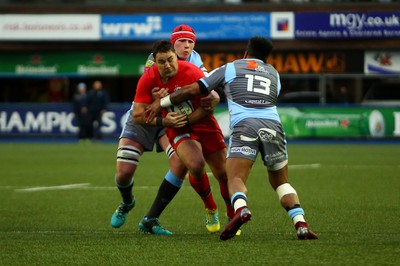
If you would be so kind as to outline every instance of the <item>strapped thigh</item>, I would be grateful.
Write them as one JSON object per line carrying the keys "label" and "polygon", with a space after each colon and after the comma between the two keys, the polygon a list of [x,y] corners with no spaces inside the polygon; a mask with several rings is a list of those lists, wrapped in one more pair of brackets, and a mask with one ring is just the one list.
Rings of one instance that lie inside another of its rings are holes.
{"label": "strapped thigh", "polygon": [[118,148],[117,155],[117,162],[124,162],[137,165],[141,156],[141,151],[137,148],[133,146],[125,145],[127,146],[122,146]]}
{"label": "strapped thigh", "polygon": [[175,152],[175,151],[172,146],[173,145],[169,144],[166,149],[165,152],[167,154],[168,158],[172,158],[171,157]]}

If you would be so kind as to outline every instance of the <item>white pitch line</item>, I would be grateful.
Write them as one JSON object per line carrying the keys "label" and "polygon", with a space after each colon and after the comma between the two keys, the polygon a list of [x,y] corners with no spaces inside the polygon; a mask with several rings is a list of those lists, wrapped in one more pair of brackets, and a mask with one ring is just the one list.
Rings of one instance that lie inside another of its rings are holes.
{"label": "white pitch line", "polygon": [[[39,187],[17,188],[9,186],[1,187],[0,185],[0,189],[14,189],[14,191],[19,192],[33,192],[44,191],[65,190],[117,190],[116,186],[93,186],[92,187],[90,183],[84,183],[80,184],[73,184],[57,186],[43,186]],[[157,189],[160,187],[158,186],[134,186],[134,190],[138,190]],[[182,188],[191,187],[189,186],[182,186]]]}
{"label": "white pitch line", "polygon": [[[87,186],[89,187],[84,187],[76,188],[74,189],[85,190],[117,190],[117,187],[115,186]],[[135,186],[134,185],[133,190],[142,190],[153,189],[157,189],[160,187],[158,186]],[[182,186],[182,188],[185,188],[185,186]]]}
{"label": "white pitch line", "polygon": [[[79,190],[114,190],[117,188],[114,186],[109,186],[105,187],[97,186],[93,186],[92,187],[90,183],[81,183],[77,184],[71,184],[56,186],[48,186],[30,187],[26,188],[14,189],[14,191],[19,192],[30,192],[43,191],[66,190],[74,190],[72,189]],[[320,167],[320,164],[305,164],[303,165],[290,165],[289,168],[294,169],[315,169]],[[159,187],[157,186],[135,186],[134,188],[135,190],[140,189],[156,189]],[[11,189],[16,187],[10,186],[0,186],[1,189]],[[208,176],[212,176],[212,172],[207,172]]]}
{"label": "white pitch line", "polygon": [[87,231],[69,230],[63,231],[65,230],[60,231],[54,230],[43,231],[37,230],[39,231],[9,231],[1,232],[2,234],[6,234],[10,235],[15,234],[58,234],[62,235],[79,234],[108,234],[106,235],[113,234],[125,234],[130,232],[118,231],[114,231],[116,230],[110,231]]}
{"label": "white pitch line", "polygon": [[58,190],[66,190],[73,189],[82,188],[90,186],[90,183],[82,183],[80,184],[72,184],[56,186],[49,186],[33,187],[21,189],[17,189],[14,191],[21,192],[30,192],[39,191]]}
{"label": "white pitch line", "polygon": [[313,169],[320,168],[321,165],[319,164],[304,164],[300,165],[289,165],[289,168],[294,169]]}

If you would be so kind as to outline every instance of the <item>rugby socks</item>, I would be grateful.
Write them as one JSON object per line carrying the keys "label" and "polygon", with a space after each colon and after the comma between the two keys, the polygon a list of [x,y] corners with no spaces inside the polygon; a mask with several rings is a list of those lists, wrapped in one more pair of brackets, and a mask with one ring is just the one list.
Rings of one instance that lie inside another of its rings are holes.
{"label": "rugby socks", "polygon": [[189,180],[191,185],[197,193],[201,198],[204,204],[205,208],[212,210],[216,210],[217,206],[212,195],[209,179],[206,173],[204,173],[202,177],[200,179],[196,179],[190,175],[189,176]]}
{"label": "rugby socks", "polygon": [[[305,224],[304,214],[304,210],[301,208],[299,202],[298,204],[298,198],[296,190],[288,183],[284,183],[276,188],[276,191],[278,195],[280,203],[285,209],[295,225],[299,222],[304,222]],[[291,202],[295,201],[297,203],[292,206],[286,206],[289,204],[283,202],[289,202],[288,199],[287,199],[283,201],[283,197],[288,196],[288,195],[292,195]]]}
{"label": "rugby socks", "polygon": [[231,219],[232,219],[235,213],[235,212],[231,204],[231,201],[229,196],[229,192],[227,186],[224,184],[219,183],[220,188],[220,192],[224,200],[226,206],[227,212],[227,216]]}
{"label": "rugby socks", "polygon": [[129,184],[127,185],[123,185],[119,184],[115,176],[115,182],[117,187],[120,192],[122,198],[122,202],[125,204],[129,205],[133,203],[134,199],[132,192],[132,187],[133,189],[134,182],[133,177],[131,180]]}
{"label": "rugby socks", "polygon": [[235,211],[235,212],[239,209],[243,207],[247,207],[247,197],[245,193],[241,192],[237,192],[233,194],[231,198],[231,203]]}
{"label": "rugby socks", "polygon": [[183,184],[183,180],[177,177],[169,170],[159,188],[158,192],[154,201],[149,211],[146,215],[148,219],[154,218],[158,218],[170,202],[178,192]]}
{"label": "rugby socks", "polygon": [[292,220],[295,225],[298,223],[296,222],[306,222],[304,216],[304,211],[300,206],[300,204],[296,204],[292,207],[285,208],[289,216]]}

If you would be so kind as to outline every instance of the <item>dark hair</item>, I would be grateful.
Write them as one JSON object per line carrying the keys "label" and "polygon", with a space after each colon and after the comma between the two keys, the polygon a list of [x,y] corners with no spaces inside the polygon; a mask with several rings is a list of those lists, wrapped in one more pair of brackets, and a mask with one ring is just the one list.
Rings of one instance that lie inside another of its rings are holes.
{"label": "dark hair", "polygon": [[248,42],[247,47],[247,54],[251,56],[266,62],[267,59],[273,48],[273,44],[272,44],[271,40],[267,39],[263,37],[256,36],[251,38]]}
{"label": "dark hair", "polygon": [[166,40],[162,40],[155,42],[153,45],[152,52],[155,59],[157,55],[157,54],[161,52],[162,53],[166,53],[170,51],[175,51],[173,46],[170,41]]}

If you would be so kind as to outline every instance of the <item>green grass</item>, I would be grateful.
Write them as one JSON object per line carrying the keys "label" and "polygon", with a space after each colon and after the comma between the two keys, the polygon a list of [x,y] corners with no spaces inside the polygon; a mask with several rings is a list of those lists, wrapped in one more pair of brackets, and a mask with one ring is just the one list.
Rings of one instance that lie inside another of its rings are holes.
{"label": "green grass", "polygon": [[[116,144],[81,145],[77,144],[21,144],[1,143],[0,151],[0,265],[335,265],[400,265],[400,145],[289,144],[290,181],[297,190],[309,224],[319,235],[319,241],[298,241],[291,221],[278,203],[277,196],[267,184],[266,170],[258,160],[248,181],[249,197],[249,206],[253,214],[253,220],[243,228],[243,234],[228,241],[220,241],[218,235],[206,233],[202,203],[187,182],[162,215],[160,221],[168,229],[175,233],[171,236],[158,236],[144,235],[137,230],[137,225],[150,206],[168,166],[165,154],[145,153],[135,177],[135,194],[137,203],[124,226],[117,230],[110,228],[110,217],[120,201],[114,182]],[[57,186],[90,183],[81,187],[62,190],[46,190],[29,191],[25,188]],[[224,207],[216,183],[212,177],[212,188],[223,218]],[[221,219],[223,227],[226,219]]]}

